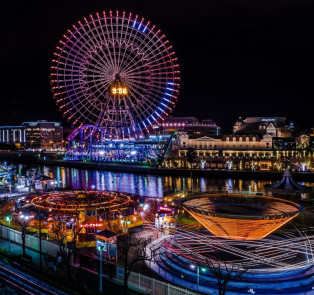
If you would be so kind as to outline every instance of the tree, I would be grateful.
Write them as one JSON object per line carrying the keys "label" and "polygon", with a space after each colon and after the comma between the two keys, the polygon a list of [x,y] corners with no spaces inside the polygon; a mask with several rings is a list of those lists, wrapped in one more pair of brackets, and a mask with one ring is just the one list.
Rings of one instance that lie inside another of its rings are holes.
{"label": "tree", "polygon": [[117,243],[117,247],[120,257],[123,261],[124,269],[124,294],[127,295],[128,293],[128,280],[132,270],[135,264],[139,262],[150,261],[156,256],[159,249],[161,245],[155,246],[151,246],[151,237],[148,238],[144,237],[141,238],[138,233],[133,232],[129,232],[126,234],[118,236]]}
{"label": "tree", "polygon": [[27,228],[30,222],[31,221],[32,221],[33,216],[25,214],[21,213],[23,214],[15,215],[13,217],[14,222],[18,224],[20,228],[21,232],[22,242],[23,256],[26,256],[26,249],[25,251],[26,245],[26,240]]}
{"label": "tree", "polygon": [[77,244],[79,235],[82,229],[75,224],[72,229],[68,230],[66,223],[62,220],[55,220],[52,224],[51,228],[54,240],[58,243],[59,247],[59,251],[62,259],[62,262],[66,264],[68,277],[70,277],[71,273],[71,260],[72,256],[74,257],[78,250]]}
{"label": "tree", "polygon": [[193,148],[190,147],[187,152],[187,161],[191,166],[196,160],[196,153]]}
{"label": "tree", "polygon": [[232,281],[237,281],[241,279],[243,275],[247,272],[248,268],[247,267],[243,267],[243,265],[225,261],[217,260],[213,260],[208,258],[204,262],[202,266],[202,267],[206,269],[208,268],[212,274],[215,280],[208,280],[212,282],[217,286],[219,294],[219,295],[223,295],[226,294],[227,288],[227,284]]}

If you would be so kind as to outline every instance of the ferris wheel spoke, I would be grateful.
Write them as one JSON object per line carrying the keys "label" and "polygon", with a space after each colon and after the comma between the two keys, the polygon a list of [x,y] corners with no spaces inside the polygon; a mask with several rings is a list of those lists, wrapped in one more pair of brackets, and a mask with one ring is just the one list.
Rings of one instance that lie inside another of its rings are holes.
{"label": "ferris wheel spoke", "polygon": [[[143,92],[147,92],[147,89],[144,88],[140,86],[141,85],[137,83],[135,84],[131,82],[129,84],[131,88],[131,85],[133,90],[135,89],[137,93],[141,93],[142,100],[143,98],[145,101],[149,101],[153,100],[154,101],[157,103],[161,102],[160,101],[156,99],[151,96],[148,97],[150,98],[148,98],[142,94]],[[141,92],[139,90],[140,88]]]}
{"label": "ferris wheel spoke", "polygon": [[[121,63],[126,53],[126,49],[124,46],[124,51],[123,56],[121,50],[123,47],[122,45],[125,41],[125,36],[124,38],[125,33],[123,29],[126,26],[128,29],[129,25],[130,19],[128,19],[122,18],[122,22],[121,27],[122,29],[120,31],[119,43],[119,47],[118,62],[118,67],[120,71],[121,69]],[[117,22],[117,35],[118,33],[118,20]],[[126,21],[126,25],[124,26],[124,25]],[[127,31],[127,29],[125,30]]]}
{"label": "ferris wheel spoke", "polygon": [[[160,57],[160,58],[152,60],[149,62],[145,63],[145,66],[149,68],[150,67],[154,67],[167,63],[171,64],[172,60],[166,59],[164,57]],[[140,65],[138,66],[134,64],[134,65],[125,70],[125,71],[128,75],[132,74],[137,71],[143,67],[143,65]]]}
{"label": "ferris wheel spoke", "polygon": [[[110,47],[111,44],[113,46],[112,40],[109,39],[109,38],[111,35],[108,28],[109,27],[107,23],[107,18],[104,18],[105,26],[107,34],[108,39],[110,40],[107,44],[107,48],[108,52],[111,52]],[[114,68],[115,64],[115,62],[111,55],[111,54],[109,55],[112,63],[112,67]]]}
{"label": "ferris wheel spoke", "polygon": [[[147,103],[147,99],[145,98],[146,97],[134,88],[131,86],[129,87],[133,90],[134,96],[135,97],[140,96],[143,100],[142,107],[142,110],[145,110],[145,108],[143,108],[144,105],[145,107],[145,103],[146,101]],[[133,105],[134,109],[135,108],[137,107]],[[146,104],[147,106],[148,104],[146,103]],[[136,96],[134,95],[137,94]]]}
{"label": "ferris wheel spoke", "polygon": [[[142,50],[142,52],[146,52],[147,53],[148,51],[148,56],[147,54],[146,58],[150,58],[148,57],[153,56],[153,54],[149,55],[153,50],[154,52],[157,47],[158,49],[157,43],[160,43],[160,41],[157,37],[153,44],[149,45],[149,42],[143,43],[138,45],[143,45]],[[134,63],[134,59],[129,62],[127,67],[133,66],[131,65]]]}
{"label": "ferris wheel spoke", "polygon": [[[89,28],[89,30],[93,36],[93,38],[89,38],[90,43],[89,41],[88,43],[94,45],[90,47],[91,51],[89,54],[93,53],[97,55],[104,64],[107,64],[102,57],[101,55],[100,57],[100,53],[102,49],[102,44],[98,42],[98,40],[96,36],[93,31],[90,27],[88,22],[87,25]],[[85,41],[85,36],[86,34],[88,37],[89,36],[88,31],[87,33],[84,26],[82,26],[83,31],[84,29],[85,34],[84,36],[83,34],[82,37]]]}
{"label": "ferris wheel spoke", "polygon": [[[101,31],[101,34],[99,32],[97,28],[97,26],[95,26],[99,35],[99,36],[102,35],[102,40],[104,43],[108,51],[109,51],[110,46],[109,45],[108,36],[106,36],[104,30],[103,31],[103,26],[100,19],[99,20],[99,16],[98,14],[98,19],[99,27]],[[109,63],[109,58],[108,60],[106,54],[105,57],[108,61],[108,63],[112,65],[113,65],[113,61],[111,57],[110,55],[110,60],[111,62]]]}
{"label": "ferris wheel spoke", "polygon": [[[164,96],[165,91],[161,89],[160,85],[148,84],[149,83],[145,84],[145,86],[149,85],[151,90],[153,90],[155,95],[158,93],[159,95],[159,97]],[[139,85],[141,84],[131,82],[131,80],[129,80],[130,82],[128,83],[132,83],[132,84],[143,92],[147,92],[147,88],[143,88],[143,87]],[[160,104],[160,99],[156,99],[153,98],[153,100],[155,100],[155,102],[159,102]],[[149,100],[151,100],[152,99],[151,96],[150,96]],[[136,85],[138,86],[135,86]]]}

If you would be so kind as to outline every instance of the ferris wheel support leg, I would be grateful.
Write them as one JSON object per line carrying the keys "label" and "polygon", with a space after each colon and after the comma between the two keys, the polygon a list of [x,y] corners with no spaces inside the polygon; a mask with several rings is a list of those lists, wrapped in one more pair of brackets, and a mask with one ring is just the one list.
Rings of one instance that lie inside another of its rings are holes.
{"label": "ferris wheel support leg", "polygon": [[93,140],[92,133],[92,129],[90,126],[89,131],[90,135],[89,133],[90,137],[90,160],[93,160],[92,156],[93,154]]}

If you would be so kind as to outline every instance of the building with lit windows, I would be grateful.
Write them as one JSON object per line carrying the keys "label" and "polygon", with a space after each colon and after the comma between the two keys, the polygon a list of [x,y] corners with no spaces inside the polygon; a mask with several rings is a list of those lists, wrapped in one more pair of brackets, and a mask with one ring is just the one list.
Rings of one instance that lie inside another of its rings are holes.
{"label": "building with lit windows", "polygon": [[24,145],[26,142],[25,126],[0,126],[0,143],[13,144]]}
{"label": "building with lit windows", "polygon": [[59,122],[36,121],[34,122],[25,122],[18,126],[0,126],[0,143],[10,144],[14,144],[25,148],[38,149],[57,149],[62,147],[63,143],[63,128]]}
{"label": "building with lit windows", "polygon": [[261,137],[265,135],[269,135],[272,137],[291,138],[294,127],[293,123],[286,127],[286,118],[282,117],[248,117],[244,120],[240,117],[236,122],[233,127],[233,134],[238,135],[258,135]]}
{"label": "building with lit windows", "polygon": [[161,126],[162,127],[161,131],[165,133],[178,132],[183,132],[187,134],[192,137],[196,137],[207,136],[215,138],[220,135],[220,127],[216,125],[216,123],[211,119],[205,119],[200,122],[196,117],[169,117],[164,120]]}

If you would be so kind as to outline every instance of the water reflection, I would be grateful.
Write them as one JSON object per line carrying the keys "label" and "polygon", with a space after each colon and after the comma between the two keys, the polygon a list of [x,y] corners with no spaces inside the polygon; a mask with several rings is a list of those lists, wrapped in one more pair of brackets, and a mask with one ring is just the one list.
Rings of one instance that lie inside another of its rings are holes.
{"label": "water reflection", "polygon": [[[253,180],[231,179],[214,179],[202,177],[198,178],[193,178],[193,183],[190,177],[179,177],[147,175],[143,175],[127,173],[121,173],[96,170],[89,170],[72,168],[40,166],[36,168],[46,175],[56,178],[59,186],[63,188],[84,189],[108,190],[129,192],[151,197],[162,197],[165,192],[169,191],[178,190],[191,191],[191,182],[193,185],[193,192],[198,192],[228,190],[243,191],[260,192],[264,192],[264,185],[273,181]],[[304,183],[307,185],[314,186],[314,183]]]}

